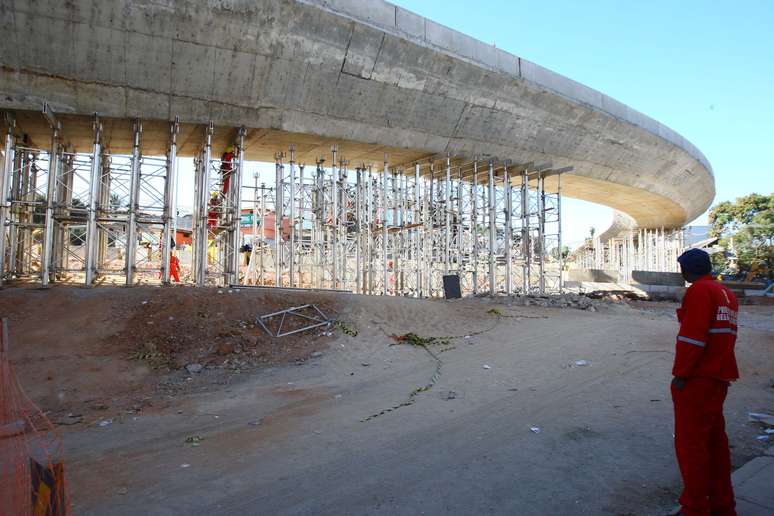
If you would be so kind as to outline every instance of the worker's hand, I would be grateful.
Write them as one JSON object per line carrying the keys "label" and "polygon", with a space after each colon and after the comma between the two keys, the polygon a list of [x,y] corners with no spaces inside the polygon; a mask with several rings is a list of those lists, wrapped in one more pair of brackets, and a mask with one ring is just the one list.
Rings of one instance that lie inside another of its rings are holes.
{"label": "worker's hand", "polygon": [[683,377],[674,377],[671,383],[674,388],[679,391],[680,391],[684,388],[685,384],[685,378]]}

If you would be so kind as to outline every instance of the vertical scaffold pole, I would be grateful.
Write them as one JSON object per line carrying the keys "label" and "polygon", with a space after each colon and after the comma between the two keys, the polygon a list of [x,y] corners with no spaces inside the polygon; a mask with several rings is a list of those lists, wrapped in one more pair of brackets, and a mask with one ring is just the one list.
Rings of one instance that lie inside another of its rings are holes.
{"label": "vertical scaffold pole", "polygon": [[496,224],[496,208],[494,166],[494,162],[490,159],[488,171],[488,197],[489,229],[489,240],[488,244],[489,250],[489,292],[492,297],[496,294],[496,262],[495,258]]}
{"label": "vertical scaffold pole", "polygon": [[[126,286],[131,286],[134,282],[134,274],[136,250],[137,230],[137,223],[136,223],[139,200],[140,180],[140,163],[141,157],[140,144],[140,140],[142,129],[139,118],[134,120],[133,127],[132,152],[130,175],[130,185],[129,214],[127,228],[127,233],[125,259],[125,282]],[[166,269],[165,263],[162,260],[162,268]]]}
{"label": "vertical scaffold pole", "polygon": [[86,234],[86,246],[85,253],[86,257],[85,270],[85,286],[91,286],[95,276],[95,269],[97,226],[97,201],[100,187],[101,161],[101,142],[102,126],[96,113],[94,117],[93,130],[94,137],[90,179],[90,193]]}
{"label": "vertical scaffold pole", "polygon": [[388,295],[389,288],[388,259],[388,237],[387,218],[388,176],[389,172],[388,159],[388,155],[385,153],[382,180],[382,257],[383,295]]}
{"label": "vertical scaffold pole", "polygon": [[57,189],[60,159],[60,143],[61,123],[57,120],[51,112],[47,104],[44,104],[44,114],[48,119],[52,129],[52,133],[47,190],[47,199],[45,221],[43,253],[41,261],[41,283],[42,287],[47,287],[52,277],[52,263],[54,236],[54,211],[57,199]]}
{"label": "vertical scaffold pole", "polygon": [[303,288],[303,278],[302,274],[303,260],[302,258],[304,237],[304,222],[305,212],[304,208],[305,204],[305,177],[304,172],[305,168],[305,164],[299,164],[299,180],[298,203],[298,209],[297,213],[298,225],[295,235],[299,242],[299,252],[297,260],[297,281]]}
{"label": "vertical scaffold pole", "polygon": [[374,202],[376,193],[374,190],[372,164],[367,165],[366,190],[366,200],[367,204],[366,211],[366,249],[367,271],[366,288],[364,289],[369,295],[374,295],[374,248],[373,244],[374,232],[375,211]]}
{"label": "vertical scaffold pole", "polygon": [[196,285],[200,287],[204,286],[206,281],[209,243],[208,240],[208,203],[210,195],[209,188],[209,178],[212,147],[212,139],[214,131],[214,127],[212,121],[207,126],[202,159],[199,169],[198,186],[198,202],[197,210],[198,218],[196,232],[197,240],[195,262],[195,269]]}
{"label": "vertical scaffold pole", "polygon": [[339,237],[338,230],[339,206],[338,208],[339,194],[338,189],[339,185],[336,168],[337,148],[334,144],[331,148],[332,157],[331,174],[332,189],[331,194],[332,199],[331,220],[330,226],[332,230],[331,248],[332,268],[332,277],[331,288],[335,289],[338,288],[339,272],[338,254]]}
{"label": "vertical scaffold pole", "polygon": [[231,174],[231,179],[229,184],[230,210],[230,221],[229,228],[231,232],[231,241],[227,243],[231,249],[230,257],[231,259],[228,284],[238,284],[240,281],[240,249],[242,241],[241,225],[242,179],[244,168],[244,142],[246,134],[246,128],[240,127],[238,131],[236,141],[234,146],[237,153],[235,167]]}
{"label": "vertical scaffold pole", "polygon": [[284,214],[283,197],[284,180],[283,182],[284,167],[282,162],[283,158],[283,154],[279,153],[275,155],[275,207],[274,230],[274,256],[275,278],[275,286],[278,287],[282,286],[282,275],[283,251],[281,243],[282,237],[282,218]]}
{"label": "vertical scaffold pole", "polygon": [[540,170],[538,173],[537,193],[538,203],[538,241],[540,246],[539,253],[539,292],[542,296],[545,292],[545,220],[546,216],[545,203],[545,187],[543,174]]}
{"label": "vertical scaffold pole", "polygon": [[505,232],[504,236],[505,256],[505,287],[506,295],[511,296],[513,291],[512,286],[512,193],[512,189],[508,167],[509,161],[504,163],[503,179],[504,195]]}
{"label": "vertical scaffold pole", "polygon": [[176,208],[176,198],[175,194],[176,186],[177,157],[176,138],[179,131],[179,118],[175,116],[175,120],[170,124],[170,138],[169,147],[167,155],[167,175],[165,183],[164,202],[164,239],[162,259],[162,284],[169,284],[170,280],[170,262],[172,250],[172,240],[176,238],[175,219],[177,211]]}
{"label": "vertical scaffold pole", "polygon": [[362,222],[363,210],[361,205],[363,201],[362,181],[363,167],[357,166],[356,171],[355,204],[356,236],[356,245],[355,249],[356,253],[355,268],[355,291],[359,294],[363,294],[363,273],[362,230]]}
{"label": "vertical scaffold pole", "polygon": [[347,173],[348,161],[340,158],[337,177],[339,184],[338,191],[339,199],[338,203],[339,211],[336,227],[336,231],[339,236],[340,254],[339,252],[340,266],[340,282],[343,289],[348,289],[348,271],[349,243],[347,231],[346,232],[347,222],[348,195],[347,188]]}
{"label": "vertical scaffold pole", "polygon": [[562,197],[561,186],[561,172],[557,176],[557,209],[558,231],[558,259],[559,273],[558,286],[559,294],[563,294],[563,274],[564,260],[562,242],[562,214],[561,201]]}
{"label": "vertical scaffold pole", "polygon": [[295,287],[295,258],[296,247],[295,245],[296,229],[295,180],[295,146],[291,144],[289,148],[289,239],[289,261],[288,279],[290,288]]}
{"label": "vertical scaffold pole", "polygon": [[529,294],[531,283],[531,266],[530,233],[529,183],[528,174],[528,169],[526,168],[522,173],[521,196],[521,241],[523,262],[522,269],[522,294]]}
{"label": "vertical scaffold pole", "polygon": [[[260,243],[259,266],[259,270],[258,285],[264,285],[265,266],[264,257],[266,253],[264,252],[269,249],[265,242],[266,216],[266,187],[265,183],[261,183],[260,192],[260,215],[261,219],[260,232]],[[256,244],[254,241],[253,248],[255,249]],[[256,185],[257,183],[257,174],[256,176]]]}
{"label": "vertical scaffold pole", "polygon": [[5,143],[5,154],[3,170],[0,176],[0,286],[2,286],[5,276],[6,254],[6,222],[9,216],[10,206],[8,196],[10,179],[12,175],[15,158],[14,137],[15,119],[11,114],[6,114],[6,120],[8,125]]}
{"label": "vertical scaffold pole", "polygon": [[450,241],[451,235],[450,231],[451,217],[451,166],[450,157],[447,153],[446,163],[443,199],[444,219],[443,217],[444,225],[444,274],[450,274]]}
{"label": "vertical scaffold pole", "polygon": [[478,163],[476,158],[473,163],[473,175],[471,185],[471,230],[473,242],[473,252],[472,290],[474,297],[478,292],[478,284],[479,280],[478,276],[479,254],[478,214]]}
{"label": "vertical scaffold pole", "polygon": [[414,169],[414,204],[413,229],[415,277],[415,297],[422,297],[423,293],[422,270],[423,259],[422,254],[421,215],[421,189],[420,164],[416,163]]}
{"label": "vertical scaffold pole", "polygon": [[456,239],[455,268],[461,280],[464,272],[463,262],[463,230],[464,226],[463,219],[463,214],[464,210],[463,201],[464,191],[462,173],[462,167],[458,164],[457,171],[456,206],[455,227],[454,235]]}
{"label": "vertical scaffold pole", "polygon": [[434,178],[434,162],[431,161],[429,167],[429,174],[425,197],[426,203],[426,228],[425,237],[427,248],[425,255],[427,259],[424,266],[426,273],[426,280],[428,297],[433,297],[434,293],[433,288],[433,274],[438,257],[437,255],[438,251],[437,244],[438,244],[437,233],[435,226],[436,222],[437,196],[437,189]]}

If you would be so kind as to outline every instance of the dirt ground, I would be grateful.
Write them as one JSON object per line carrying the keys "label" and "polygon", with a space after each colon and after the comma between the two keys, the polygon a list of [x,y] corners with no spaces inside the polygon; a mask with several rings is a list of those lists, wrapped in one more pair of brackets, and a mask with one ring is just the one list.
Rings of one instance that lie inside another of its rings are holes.
{"label": "dirt ground", "polygon": [[[63,433],[73,509],[79,514],[659,514],[673,506],[681,486],[673,457],[671,405],[668,389],[676,328],[675,303],[631,301],[617,303],[595,302],[593,310],[531,306],[512,299],[421,300],[257,289],[107,288],[6,289],[0,292],[0,314],[10,319],[11,357],[21,384]],[[744,306],[737,352],[742,379],[731,388],[725,412],[735,468],[764,451],[758,426],[747,421],[747,412],[774,412],[774,308]],[[278,339],[269,338],[254,322],[258,314],[312,302],[344,326]],[[411,332],[420,337],[440,337],[425,347],[396,342],[392,336]],[[203,367],[198,374],[185,369],[194,363]]]}
{"label": "dirt ground", "polygon": [[[128,413],[168,406],[169,396],[229,383],[234,376],[271,364],[302,363],[312,353],[328,346],[321,329],[315,333],[272,339],[256,323],[257,316],[300,304],[316,303],[330,317],[335,317],[337,300],[329,296],[291,292],[280,296],[266,295],[266,290],[169,288],[147,287],[129,289],[118,287],[88,289],[67,287],[49,289],[8,289],[0,292],[0,314],[9,319],[12,363],[29,396],[37,402],[53,422],[62,425],[91,422]],[[190,364],[200,364],[209,374],[200,376],[207,381],[191,383],[191,375],[184,367]]]}

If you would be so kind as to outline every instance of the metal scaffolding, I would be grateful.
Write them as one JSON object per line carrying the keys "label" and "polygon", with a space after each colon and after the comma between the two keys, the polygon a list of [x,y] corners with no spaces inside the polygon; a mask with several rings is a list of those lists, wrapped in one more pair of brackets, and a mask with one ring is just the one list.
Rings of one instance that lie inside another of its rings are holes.
{"label": "metal scaffolding", "polygon": [[111,155],[104,145],[102,123],[96,115],[93,119],[93,145],[90,153],[74,152],[64,146],[61,140],[62,125],[46,105],[42,112],[52,128],[51,147],[44,149],[31,147],[24,136],[16,135],[14,116],[6,115],[7,129],[0,189],[2,196],[0,218],[3,222],[3,234],[0,240],[0,281],[15,279],[37,279],[44,288],[52,281],[81,282],[88,286],[104,280],[121,281],[127,285],[151,281],[169,282],[168,264],[171,252],[174,193],[176,121],[173,125],[168,158],[143,156],[141,150],[142,125],[137,119],[132,126],[132,155]]}
{"label": "metal scaffolding", "polygon": [[[256,175],[251,196],[246,196],[241,210],[248,213],[248,259],[240,280],[243,284],[303,288],[348,290],[356,293],[421,297],[443,297],[443,275],[459,275],[462,291],[469,294],[499,294],[560,292],[562,279],[560,176],[571,169],[554,170],[548,164],[536,167],[531,164],[512,165],[509,161],[459,159],[448,156],[392,166],[387,155],[381,164],[351,164],[335,145],[328,155],[317,158],[313,174],[305,174],[306,167],[296,162],[294,148],[275,154],[275,184],[259,183]],[[557,186],[550,191],[545,186],[549,176]]]}
{"label": "metal scaffolding", "polygon": [[632,282],[632,271],[679,272],[678,258],[685,249],[685,233],[682,227],[669,229],[661,227],[653,229],[636,228],[623,231],[617,235],[603,240],[598,236],[588,239],[583,246],[574,252],[573,268],[577,268],[616,271],[620,282],[627,283]]}
{"label": "metal scaffolding", "polygon": [[[310,164],[299,162],[295,146],[276,150],[273,181],[256,175],[244,185],[246,129],[221,129],[209,124],[202,127],[194,165],[194,189],[191,266],[183,281],[198,285],[245,285],[344,290],[365,294],[423,297],[443,297],[444,276],[458,276],[463,293],[477,295],[560,292],[562,288],[561,215],[561,175],[572,169],[554,169],[550,164],[518,163],[486,157],[433,156],[409,163],[391,163],[388,154],[378,163],[352,162],[336,144]],[[130,154],[111,153],[100,118],[94,115],[90,152],[76,152],[63,141],[61,124],[47,106],[43,111],[52,131],[50,148],[33,148],[15,126],[13,115],[8,114],[3,166],[0,177],[2,234],[0,241],[0,280],[37,279],[44,287],[51,282],[113,283],[170,282],[171,263],[176,260],[176,186],[179,121],[171,122],[166,156],[144,156],[142,121],[132,121]],[[216,133],[229,135],[226,149],[213,148]]]}

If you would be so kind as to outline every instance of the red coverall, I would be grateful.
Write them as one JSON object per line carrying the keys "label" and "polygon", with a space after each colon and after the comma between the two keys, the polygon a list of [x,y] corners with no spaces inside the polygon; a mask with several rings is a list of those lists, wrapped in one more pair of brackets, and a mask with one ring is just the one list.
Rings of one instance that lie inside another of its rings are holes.
{"label": "red coverall", "polygon": [[170,256],[170,261],[169,265],[170,269],[170,275],[174,280],[176,282],[180,283],[179,271],[180,273],[180,264],[179,260],[177,256]]}
{"label": "red coverall", "polygon": [[221,161],[221,166],[220,170],[222,178],[222,194],[227,197],[228,193],[233,167],[234,153],[228,150],[222,154]]}
{"label": "red coverall", "polygon": [[739,378],[734,352],[737,329],[738,302],[732,292],[708,275],[700,278],[688,288],[681,307],[677,312],[680,328],[677,338],[673,376],[685,379],[684,387],[679,390],[673,385],[672,390],[675,418],[675,449],[684,485],[680,501],[685,516],[716,514],[720,516],[735,515],[735,501],[730,475],[731,471],[730,456],[723,414],[723,405],[730,382]]}

